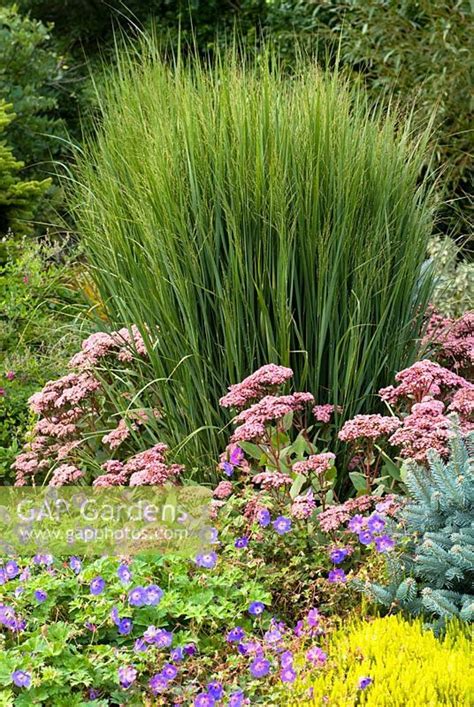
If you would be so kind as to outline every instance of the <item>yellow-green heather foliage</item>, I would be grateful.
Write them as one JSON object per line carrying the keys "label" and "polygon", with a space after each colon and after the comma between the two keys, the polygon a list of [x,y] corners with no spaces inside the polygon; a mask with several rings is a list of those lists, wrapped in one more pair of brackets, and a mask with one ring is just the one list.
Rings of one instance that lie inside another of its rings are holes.
{"label": "yellow-green heather foliage", "polygon": [[[319,668],[308,688],[313,688],[312,700],[307,702],[298,699],[297,704],[318,705],[322,704],[340,707],[352,707],[357,704],[373,707],[413,707],[447,705],[462,707],[474,704],[474,658],[468,630],[461,628],[459,624],[451,624],[443,638],[438,640],[430,630],[424,630],[422,621],[409,622],[397,615],[356,624],[349,628],[345,627],[333,635],[329,642],[327,667]],[[359,688],[360,678],[372,678],[372,683],[364,689]]]}

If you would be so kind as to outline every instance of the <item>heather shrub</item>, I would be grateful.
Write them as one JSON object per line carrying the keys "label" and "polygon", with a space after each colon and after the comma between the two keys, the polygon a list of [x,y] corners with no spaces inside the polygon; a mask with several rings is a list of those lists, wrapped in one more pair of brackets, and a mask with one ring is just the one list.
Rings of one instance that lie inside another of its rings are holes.
{"label": "heather shrub", "polygon": [[307,686],[307,701],[301,700],[293,704],[318,705],[327,700],[330,704],[345,705],[359,704],[374,707],[434,705],[457,705],[467,707],[470,703],[474,686],[472,678],[472,654],[469,636],[458,623],[451,623],[444,638],[440,641],[429,631],[424,630],[421,620],[407,621],[399,616],[391,616],[370,621],[358,621],[350,625],[346,625],[330,636],[327,647],[328,659],[325,669],[315,671],[312,679]]}
{"label": "heather shrub", "polygon": [[150,354],[152,378],[169,383],[158,392],[168,418],[168,438],[202,429],[187,446],[191,465],[218,453],[223,437],[217,433],[226,420],[213,404],[223,389],[265,363],[273,362],[293,368],[297,387],[311,389],[319,403],[342,405],[348,416],[374,405],[373,391],[414,358],[421,317],[429,294],[429,276],[419,278],[431,224],[431,212],[424,186],[417,186],[418,170],[425,157],[424,138],[416,139],[408,122],[401,126],[395,115],[382,117],[368,108],[363,94],[336,75],[324,75],[315,65],[300,65],[291,80],[280,73],[269,56],[254,64],[221,57],[212,70],[197,64],[191,68],[165,66],[151,48],[139,62],[133,55],[121,59],[120,70],[112,75],[102,96],[100,130],[80,161],[74,195],[78,227],[82,235],[94,278],[113,326],[159,327],[162,334]]}

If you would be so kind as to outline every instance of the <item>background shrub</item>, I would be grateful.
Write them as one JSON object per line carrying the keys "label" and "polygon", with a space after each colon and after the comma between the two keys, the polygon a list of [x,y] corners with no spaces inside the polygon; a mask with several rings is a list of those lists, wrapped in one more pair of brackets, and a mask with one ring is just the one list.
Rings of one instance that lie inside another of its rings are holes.
{"label": "background shrub", "polygon": [[50,179],[26,181],[21,178],[20,171],[24,164],[17,160],[13,154],[12,149],[6,140],[1,139],[5,130],[16,117],[11,111],[11,105],[0,99],[0,234],[5,234],[10,230],[17,229],[22,233],[29,232],[32,219],[43,195],[50,184]]}
{"label": "background shrub", "polygon": [[19,14],[15,6],[0,8],[0,95],[12,104],[17,119],[5,128],[7,137],[15,154],[19,156],[28,167],[28,174],[44,176],[51,172],[50,159],[64,151],[64,139],[66,135],[66,127],[58,111],[58,100],[61,93],[61,83],[64,77],[64,59],[53,49],[51,33],[52,27]]}
{"label": "background shrub", "polygon": [[0,397],[0,484],[12,483],[11,464],[23,445],[30,423],[30,415],[27,404],[28,398],[50,378],[56,377],[64,368],[64,363],[77,338],[71,326],[75,308],[81,300],[81,295],[74,284],[76,272],[69,270],[71,263],[56,264],[53,259],[54,251],[44,244],[40,247],[34,243],[26,241],[4,243],[4,263],[0,265],[0,386],[2,393]]}
{"label": "background shrub", "polygon": [[[348,416],[373,403],[373,392],[413,359],[419,331],[415,315],[423,312],[429,289],[429,277],[419,281],[432,216],[424,188],[416,186],[424,148],[411,140],[410,127],[397,128],[395,118],[375,119],[358,90],[350,90],[341,78],[324,76],[315,68],[300,68],[296,77],[288,81],[265,61],[259,66],[218,61],[214,70],[168,68],[152,52],[138,64],[126,57],[106,88],[102,104],[102,128],[80,163],[75,191],[77,219],[94,277],[112,322],[161,328],[161,336],[151,352],[152,378],[167,383],[157,387],[169,419],[169,436],[188,434],[203,426],[221,426],[226,419],[216,412],[216,402],[229,383],[240,380],[259,365],[272,361],[293,367],[296,387],[313,391],[318,401],[343,405]],[[207,454],[215,448],[215,435],[208,433]],[[205,435],[190,442],[196,447]]]}

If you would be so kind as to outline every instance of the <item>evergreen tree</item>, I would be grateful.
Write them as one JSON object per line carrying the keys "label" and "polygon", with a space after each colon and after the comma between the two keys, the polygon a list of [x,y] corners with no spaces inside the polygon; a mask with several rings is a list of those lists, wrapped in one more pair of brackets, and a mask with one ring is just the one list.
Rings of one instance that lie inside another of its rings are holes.
{"label": "evergreen tree", "polygon": [[15,114],[11,112],[11,105],[0,99],[0,233],[5,233],[10,230],[23,234],[28,232],[31,228],[30,224],[40,199],[50,184],[50,179],[41,180],[23,181],[19,174],[24,165],[14,157],[12,149],[2,137],[2,133],[15,117]]}
{"label": "evergreen tree", "polygon": [[428,614],[432,619],[434,629],[441,629],[447,619],[457,617],[467,622],[472,621],[474,616],[473,582],[474,578],[474,432],[464,440],[458,430],[450,445],[450,459],[446,464],[434,451],[429,454],[429,471],[413,463],[408,465],[406,481],[412,499],[400,514],[405,537],[409,538],[402,556],[388,559],[388,572],[390,580],[388,585],[374,584],[366,585],[365,589],[369,595],[384,606],[392,608],[398,607],[412,615]]}

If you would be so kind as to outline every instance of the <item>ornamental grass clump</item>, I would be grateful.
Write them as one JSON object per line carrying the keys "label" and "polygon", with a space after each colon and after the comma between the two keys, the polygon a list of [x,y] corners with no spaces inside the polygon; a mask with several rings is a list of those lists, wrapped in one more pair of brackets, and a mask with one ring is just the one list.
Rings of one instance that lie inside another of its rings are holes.
{"label": "ornamental grass clump", "polygon": [[215,404],[224,389],[269,361],[294,370],[296,388],[312,390],[318,403],[343,406],[347,417],[371,409],[376,391],[399,370],[412,363],[430,286],[429,275],[419,276],[433,220],[427,184],[418,181],[422,164],[426,165],[425,136],[415,138],[410,122],[369,108],[362,92],[337,74],[325,74],[315,65],[300,63],[290,78],[279,69],[276,59],[262,54],[258,63],[237,59],[236,54],[218,57],[211,68],[200,64],[165,64],[150,45],[138,59],[137,52],[122,54],[99,99],[102,110],[98,132],[81,156],[73,185],[75,212],[94,280],[113,326],[159,327],[162,335],[156,346],[149,346],[150,376],[165,410],[168,429],[166,441],[171,446],[192,433],[186,448],[192,466],[215,457],[224,437],[218,433],[228,418]]}

